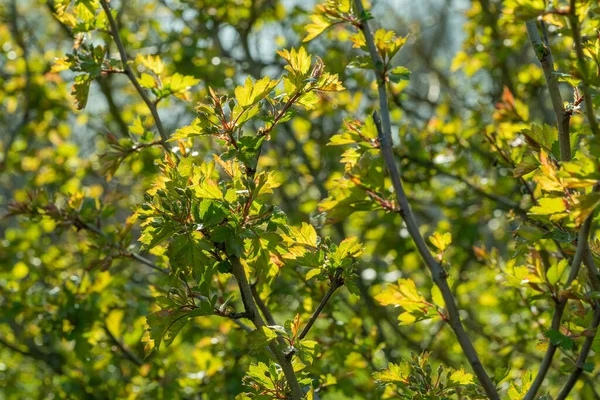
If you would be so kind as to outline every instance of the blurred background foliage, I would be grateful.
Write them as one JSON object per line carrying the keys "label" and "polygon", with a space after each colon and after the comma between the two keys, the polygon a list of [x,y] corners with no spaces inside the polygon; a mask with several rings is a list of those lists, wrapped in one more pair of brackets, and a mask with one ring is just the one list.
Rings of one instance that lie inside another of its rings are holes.
{"label": "blurred background foliage", "polygon": [[[243,330],[230,320],[213,316],[193,319],[170,346],[144,359],[142,338],[147,315],[156,309],[154,297],[169,286],[169,278],[132,258],[131,252],[139,247],[140,227],[128,219],[156,176],[162,149],[151,143],[159,137],[150,111],[124,74],[103,72],[91,84],[86,106],[76,104],[71,92],[77,73],[56,66],[76,46],[103,46],[112,59],[120,57],[104,21],[96,20],[96,32],[83,34],[85,22],[74,23],[56,13],[65,2],[3,0],[0,4],[0,208],[7,214],[10,202],[57,203],[62,219],[4,217],[0,224],[0,398],[145,398],[228,399],[243,391],[242,378],[250,364],[268,357],[251,352]],[[373,2],[374,25],[392,29],[409,40],[393,62],[411,70],[410,80],[389,83],[395,146],[409,198],[426,238],[437,232],[451,232],[452,246],[443,257],[452,266],[448,271],[468,331],[489,372],[517,380],[543,358],[543,341],[553,310],[549,302],[528,303],[527,288],[506,286],[504,274],[527,256],[514,257],[520,239],[512,234],[532,204],[524,182],[514,178],[511,160],[520,158],[525,150],[517,133],[532,122],[554,124],[542,72],[526,34],[525,23],[513,20],[511,2],[452,0],[382,0]],[[398,215],[373,206],[329,221],[322,201],[333,195],[344,175],[343,146],[326,146],[333,135],[344,129],[343,120],[360,118],[375,107],[376,92],[370,76],[350,66],[356,55],[348,29],[337,25],[306,45],[310,53],[321,57],[329,72],[338,74],[347,90],[325,98],[317,109],[300,111],[290,123],[277,127],[265,148],[260,168],[274,170],[281,186],[275,190],[275,201],[295,225],[310,221],[320,233],[338,241],[356,235],[366,247],[359,264],[357,282],[361,298],[340,290],[311,332],[324,350],[309,370],[321,399],[378,399],[387,396],[371,375],[401,359],[428,349],[433,365],[469,368],[450,328],[440,319],[399,326],[397,309],[381,307],[374,297],[400,278],[411,278],[422,293],[429,293],[432,284]],[[209,87],[230,93],[249,76],[279,78],[285,64],[274,51],[301,45],[315,5],[312,1],[279,0],[112,0],[121,36],[136,74],[143,72],[146,55],[160,55],[165,77],[188,76],[191,88],[161,100],[158,109],[167,135],[190,123],[196,115],[195,105],[206,98]],[[305,283],[304,273],[283,272],[272,286],[261,289],[277,320],[309,316],[327,289],[325,283]],[[573,44],[553,24],[550,28],[553,55],[559,71],[570,71]],[[578,384],[573,399],[598,399],[598,368]],[[217,145],[200,137],[189,150],[197,160],[211,160]],[[562,381],[558,357],[544,389],[558,389]],[[161,246],[146,256],[162,267],[169,264]],[[571,119],[575,130],[584,122],[577,114]],[[563,97],[569,100],[573,93],[565,84]],[[221,285],[230,285],[226,276],[220,276]],[[600,361],[598,353],[587,361]]]}

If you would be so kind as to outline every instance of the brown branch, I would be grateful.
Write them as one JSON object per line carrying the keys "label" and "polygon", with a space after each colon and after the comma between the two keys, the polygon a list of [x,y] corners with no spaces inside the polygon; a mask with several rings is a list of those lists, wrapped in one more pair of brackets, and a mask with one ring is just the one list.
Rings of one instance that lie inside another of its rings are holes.
{"label": "brown branch", "polygon": [[[576,251],[572,261],[568,278],[562,291],[567,291],[577,276],[588,245],[588,240],[592,224],[593,212],[585,221],[579,231]],[[535,399],[537,393],[544,380],[547,373],[550,368],[553,358],[558,346],[550,342],[547,349],[539,370],[534,380],[524,398],[524,400],[531,400]],[[552,320],[551,329],[558,331],[560,327],[560,323],[569,297],[565,297],[561,298],[555,298],[556,306]]]}
{"label": "brown branch", "polygon": [[594,313],[591,328],[591,334],[586,339],[582,347],[576,362],[576,369],[571,374],[556,399],[559,400],[565,400],[584,371],[585,361],[590,352],[598,330],[598,326],[600,325],[600,303],[596,302],[596,309]]}
{"label": "brown branch", "polygon": [[588,74],[588,70],[583,50],[579,21],[576,10],[576,0],[570,0],[570,12],[569,17],[577,59],[578,64],[582,78],[581,86],[584,99],[585,113],[592,132],[596,137],[600,135],[600,130],[596,118],[590,90],[587,82],[589,78]]}
{"label": "brown branch", "polygon": [[[247,278],[244,267],[237,257],[230,257],[232,268],[232,273],[238,284],[244,306],[250,320],[254,324],[256,328],[262,328],[266,325],[260,314],[252,294],[252,290]],[[289,387],[291,391],[292,400],[301,400],[304,396],[291,362],[286,356],[284,349],[284,345],[278,340],[273,340],[269,345],[286,378]]]}
{"label": "brown branch", "polygon": [[112,14],[109,6],[106,0],[100,0],[100,3],[106,15],[110,25],[110,30],[120,55],[124,70],[126,74],[149,109],[153,117],[162,140],[162,144],[166,151],[168,151],[166,143],[168,136],[164,128],[156,106],[149,98],[147,94],[138,81],[134,74],[128,61],[128,57],[121,39],[116,22]]}
{"label": "brown branch", "polygon": [[557,78],[554,72],[554,68],[552,56],[550,48],[543,43],[539,34],[536,19],[526,21],[527,32],[537,58],[541,64],[545,78],[555,116],[557,121],[559,146],[562,161],[567,161],[571,159],[570,137],[569,128],[570,116],[564,108],[563,102],[559,87]]}
{"label": "brown branch", "polygon": [[262,299],[256,288],[256,283],[252,285],[251,284],[251,289],[253,297],[258,307],[262,313],[265,318],[266,322],[270,325],[276,325],[274,318],[266,304]]}
{"label": "brown branch", "polygon": [[[377,50],[372,33],[366,21],[362,21],[360,25],[375,69],[377,80],[381,118],[375,113],[374,118],[378,132],[382,156],[392,180],[395,194],[400,208],[399,212],[405,223],[408,231],[431,274],[434,282],[439,287],[445,302],[450,324],[465,355],[488,397],[493,400],[500,400],[496,386],[490,378],[482,364],[479,357],[462,324],[456,302],[447,281],[447,275],[440,263],[434,259],[421,234],[413,215],[401,181],[399,172],[396,165],[391,140],[391,126],[388,101],[385,83],[386,79],[383,61]],[[354,0],[359,17],[366,14],[361,0]]]}
{"label": "brown branch", "polygon": [[139,367],[143,366],[143,362],[133,353],[117,338],[113,334],[105,324],[104,329],[106,333],[109,337],[121,351],[126,358]]}
{"label": "brown branch", "polygon": [[24,110],[19,123],[17,125],[9,134],[7,143],[5,143],[3,147],[4,159],[0,160],[0,171],[4,167],[6,160],[15,141],[18,135],[25,127],[29,121],[32,108],[30,93],[31,93],[31,88],[32,74],[29,59],[29,52],[19,25],[19,17],[17,9],[17,4],[16,0],[13,0],[10,5],[11,12],[11,16],[9,19],[12,32],[15,41],[22,51],[25,70],[25,86],[23,91],[24,95]]}
{"label": "brown branch", "polygon": [[298,337],[299,340],[302,340],[308,333],[316,320],[331,297],[336,290],[344,284],[343,278],[341,276],[343,271],[340,267],[336,271],[335,276],[331,279],[329,288],[320,303],[311,316],[306,325]]}

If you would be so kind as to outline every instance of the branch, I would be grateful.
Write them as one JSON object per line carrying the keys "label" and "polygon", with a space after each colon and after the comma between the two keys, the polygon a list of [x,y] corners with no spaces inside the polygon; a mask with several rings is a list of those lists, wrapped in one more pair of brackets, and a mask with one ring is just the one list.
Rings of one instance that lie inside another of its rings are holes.
{"label": "branch", "polygon": [[0,338],[0,344],[6,347],[11,350],[20,354],[27,357],[32,357],[34,356],[30,353],[26,351],[20,349],[16,346],[6,341],[2,338]]}
{"label": "branch", "polygon": [[555,115],[557,121],[558,135],[561,159],[563,161],[569,161],[571,157],[569,126],[570,116],[564,108],[562,98],[558,84],[557,78],[554,73],[554,69],[552,56],[550,48],[543,43],[538,31],[536,19],[526,21],[527,32],[537,58],[541,64]]}
{"label": "branch", "polygon": [[112,88],[108,79],[103,77],[96,80],[107,102],[110,112],[119,128],[120,132],[123,137],[127,137],[129,134],[129,130],[127,125],[123,119],[120,108],[116,103],[113,96],[112,92]]}
{"label": "branch", "polygon": [[416,157],[409,154],[402,154],[399,156],[411,162],[422,166],[426,168],[434,169],[439,174],[456,180],[464,184],[477,193],[495,202],[500,207],[502,207],[507,210],[514,210],[515,213],[525,217],[527,216],[527,211],[521,208],[518,203],[507,197],[488,192],[479,186],[471,182],[467,179],[459,175],[447,171],[443,168],[433,162]]}
{"label": "branch", "polygon": [[583,51],[579,21],[576,11],[576,2],[572,0],[570,2],[570,11],[569,18],[573,35],[573,39],[579,68],[582,75],[582,81],[581,85],[584,98],[585,112],[589,124],[592,131],[595,136],[599,136],[600,132],[596,118],[590,90],[587,82],[588,78],[588,70]]}
{"label": "branch", "polygon": [[[578,241],[575,254],[572,261],[568,278],[562,291],[566,292],[577,276],[588,245],[588,239],[592,224],[593,212],[585,221],[580,230],[578,236]],[[537,374],[533,382],[523,400],[531,400],[535,399],[537,393],[551,365],[553,357],[558,347],[558,346],[550,342]],[[561,320],[568,300],[568,296],[563,298],[556,298],[556,306],[551,325],[551,330],[559,330]]]}
{"label": "branch", "polygon": [[[589,354],[600,324],[600,301],[595,301],[595,311],[590,328],[592,334],[587,337],[583,345],[576,362],[576,369],[570,375],[568,380],[563,387],[556,400],[561,400],[566,399],[568,395],[581,375],[583,374],[585,362],[586,359]],[[594,291],[600,292],[600,283],[597,266],[596,265],[590,251],[589,244],[587,244],[584,254],[584,260],[589,270],[590,283]]]}
{"label": "branch", "polygon": [[129,255],[131,257],[143,264],[144,264],[153,269],[163,274],[168,275],[169,271],[161,267],[160,267],[151,261],[140,255],[138,253],[130,252]]}
{"label": "branch", "polygon": [[162,139],[162,146],[168,151],[166,143],[168,136],[165,131],[156,106],[149,98],[147,94],[139,83],[132,70],[128,62],[128,58],[118,30],[117,24],[110,11],[110,7],[106,0],[100,0],[100,3],[107,16],[110,26],[110,30],[120,55],[124,70],[126,74],[149,109],[155,121],[156,126]]}
{"label": "branch", "polygon": [[[445,301],[450,324],[462,349],[488,397],[493,400],[501,400],[496,387],[486,372],[475,349],[463,327],[455,300],[447,281],[446,273],[438,262],[434,259],[421,234],[413,215],[401,182],[400,176],[395,161],[391,143],[391,126],[388,101],[385,83],[386,78],[383,61],[377,50],[372,33],[366,21],[362,21],[360,27],[364,35],[376,71],[381,117],[381,121],[376,113],[373,118],[376,124],[383,158],[391,177],[394,190],[400,208],[399,212],[405,223],[408,231],[431,274],[434,282],[439,288]],[[354,0],[359,17],[366,14],[361,0]]]}
{"label": "branch", "polygon": [[11,28],[15,41],[22,51],[25,70],[25,86],[23,91],[24,95],[24,112],[17,126],[9,133],[7,142],[3,146],[3,151],[4,155],[2,160],[0,160],[0,169],[2,169],[17,136],[25,127],[29,121],[32,108],[30,92],[31,94],[31,88],[32,74],[29,61],[29,52],[26,46],[24,38],[18,22],[17,1],[13,0],[10,5],[12,16],[8,19],[11,23]]}
{"label": "branch", "polygon": [[571,374],[557,397],[557,400],[565,400],[582,374],[584,370],[585,361],[590,352],[598,330],[598,326],[600,325],[600,303],[596,302],[596,307],[591,326],[592,333],[587,337],[576,361],[576,369]]}
{"label": "branch", "polygon": [[105,324],[104,329],[109,337],[117,346],[119,348],[126,358],[139,367],[143,366],[143,362],[134,354],[117,338],[113,334]]}
{"label": "branch", "polygon": [[[232,272],[238,284],[244,306],[249,318],[256,328],[261,328],[266,325],[260,314],[256,304],[252,295],[252,290],[247,278],[244,267],[237,257],[229,257],[232,264]],[[292,400],[301,400],[304,396],[301,388],[294,371],[291,361],[287,359],[281,342],[275,340],[270,343],[269,347],[274,354],[277,361],[282,369],[292,393]]]}
{"label": "branch", "polygon": [[266,322],[270,325],[276,325],[276,323],[269,309],[266,304],[261,298],[256,288],[256,283],[252,285],[251,284],[251,289],[253,297],[258,307],[261,311],[266,320]]}
{"label": "branch", "polygon": [[63,365],[64,361],[61,356],[57,353],[46,353],[40,350],[36,347],[28,347],[29,351],[21,350],[17,346],[12,344],[8,342],[4,339],[0,337],[0,345],[4,346],[9,349],[22,355],[44,363],[58,375],[64,375]]}
{"label": "branch", "polygon": [[298,337],[299,340],[302,340],[308,333],[316,320],[331,297],[336,290],[344,284],[343,278],[341,276],[343,271],[340,267],[336,271],[335,276],[331,279],[330,286],[320,303],[316,309],[311,316],[306,325]]}

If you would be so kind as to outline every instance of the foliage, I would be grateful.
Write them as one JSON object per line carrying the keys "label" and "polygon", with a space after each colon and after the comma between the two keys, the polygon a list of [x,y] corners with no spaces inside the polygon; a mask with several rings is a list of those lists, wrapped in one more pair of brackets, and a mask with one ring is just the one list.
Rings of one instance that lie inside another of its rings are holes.
{"label": "foliage", "polygon": [[459,19],[455,2],[424,2],[424,19],[402,14],[395,3],[331,0],[308,7],[276,0],[162,1],[59,0],[43,2],[9,0],[0,6],[0,121],[5,128],[0,143],[0,398],[388,399],[501,399],[597,399],[600,349],[600,242],[597,237],[600,134],[596,114],[600,76],[599,7],[592,1],[474,0]]}

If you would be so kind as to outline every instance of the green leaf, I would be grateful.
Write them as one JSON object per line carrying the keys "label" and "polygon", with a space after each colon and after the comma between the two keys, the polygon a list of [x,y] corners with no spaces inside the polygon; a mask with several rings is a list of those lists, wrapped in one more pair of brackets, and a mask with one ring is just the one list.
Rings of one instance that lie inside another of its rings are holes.
{"label": "green leaf", "polygon": [[306,37],[303,40],[303,42],[308,42],[312,40],[318,36],[331,26],[330,22],[325,16],[316,14],[318,15],[311,15],[312,23],[305,25],[305,29],[307,33]]}
{"label": "green leaf", "polygon": [[389,71],[390,75],[389,77],[391,81],[395,82],[399,82],[403,80],[408,80],[410,77],[411,71],[406,68],[407,67],[399,66]]}
{"label": "green leaf", "polygon": [[265,136],[243,136],[237,141],[238,149],[237,154],[239,158],[247,167],[252,169],[256,169],[257,164],[258,160],[258,154],[264,140],[265,140]]}
{"label": "green leaf", "polygon": [[296,228],[292,228],[292,238],[294,242],[300,245],[303,245],[315,248],[317,247],[317,243],[318,237],[316,231],[312,225],[303,222],[300,229]]}
{"label": "green leaf", "polygon": [[573,213],[575,220],[578,225],[581,225],[589,215],[591,215],[600,205],[600,192],[594,192],[578,197],[579,203],[574,206]]}
{"label": "green leaf", "polygon": [[320,346],[317,341],[304,339],[297,343],[296,342],[296,347],[298,351],[298,355],[302,362],[307,365],[311,365],[317,357],[321,354]]}
{"label": "green leaf", "polygon": [[474,383],[474,378],[472,374],[468,373],[465,372],[463,368],[459,369],[461,370],[454,370],[449,377],[450,381],[463,385]]}
{"label": "green leaf", "polygon": [[430,238],[431,243],[441,252],[444,252],[452,242],[452,238],[451,233],[447,232],[443,234],[441,234],[437,232],[435,232]]}
{"label": "green leaf", "polygon": [[270,370],[266,364],[260,362],[257,364],[250,365],[249,369],[247,373],[247,378],[249,378],[262,386],[262,387],[273,390],[275,389],[274,382],[278,376],[273,376]]}
{"label": "green leaf", "polygon": [[387,369],[379,372],[373,373],[373,377],[377,382],[386,383],[393,383],[408,384],[411,370],[410,365],[404,360],[399,364],[390,363]]}
{"label": "green leaf", "polygon": [[554,345],[563,348],[564,350],[568,350],[572,349],[574,345],[574,340],[569,337],[565,335],[554,329],[550,329],[544,334],[550,341]]}
{"label": "green leaf", "polygon": [[266,326],[261,327],[256,329],[249,334],[248,335],[248,340],[251,347],[253,351],[256,351],[262,349],[268,345],[271,341],[277,338],[277,333]]}
{"label": "green leaf", "polygon": [[182,272],[186,275],[190,273],[192,269],[207,271],[207,266],[212,265],[213,261],[203,252],[211,250],[211,246],[206,240],[194,238],[191,234],[177,236],[170,242],[166,253],[169,258],[172,271],[176,273]]}
{"label": "green leaf", "polygon": [[306,51],[304,47],[300,47],[298,51],[293,47],[290,52],[286,49],[277,52],[280,56],[286,60],[288,64],[285,68],[295,76],[303,78],[307,76],[311,66],[311,57]]}
{"label": "green leaf", "polygon": [[204,315],[211,315],[213,312],[211,303],[206,301],[202,307],[194,309],[192,315],[190,308],[184,307],[165,309],[159,311],[151,314],[146,318],[147,328],[142,340],[145,344],[145,352],[146,358],[152,351],[160,349],[160,344],[164,341],[167,347],[172,343],[179,332],[185,325],[188,321],[190,317]]}
{"label": "green leaf", "polygon": [[236,99],[239,105],[245,109],[259,102],[271,92],[277,85],[280,81],[270,80],[269,76],[254,82],[251,77],[247,77],[244,86],[237,86],[234,91]]}
{"label": "green leaf", "polygon": [[75,103],[78,110],[82,110],[86,106],[88,98],[90,86],[92,79],[89,75],[79,75],[75,77],[75,82],[72,88],[71,94],[75,97]]}
{"label": "green leaf", "polygon": [[431,292],[433,301],[437,306],[441,308],[445,308],[445,302],[441,292],[438,286],[434,285]]}
{"label": "green leaf", "polygon": [[316,276],[320,274],[323,271],[319,268],[315,268],[310,270],[309,270],[305,277],[305,278],[307,281]]}
{"label": "green leaf", "polygon": [[155,88],[156,86],[156,82],[154,77],[149,74],[145,73],[142,73],[140,78],[139,81],[140,85],[145,88]]}
{"label": "green leaf", "polygon": [[223,200],[223,195],[217,183],[211,179],[207,178],[208,179],[201,179],[197,185],[193,186],[193,188],[198,198],[207,199]]}
{"label": "green leaf", "polygon": [[220,224],[225,218],[227,216],[227,212],[224,209],[218,202],[206,198],[201,201],[199,205],[195,204],[196,208],[194,210],[195,215],[197,223],[202,223],[206,227],[208,227]]}
{"label": "green leaf", "polygon": [[341,264],[344,259],[358,257],[362,254],[363,248],[357,237],[345,238],[341,243],[340,243],[332,257],[333,262],[338,265]]}
{"label": "green leaf", "polygon": [[565,259],[563,259],[556,263],[551,266],[548,270],[546,274],[548,281],[551,285],[554,285],[560,281],[562,276],[563,276],[565,271],[569,266],[569,262]]}
{"label": "green leaf", "polygon": [[537,215],[550,215],[560,213],[562,213],[566,211],[564,202],[562,198],[558,197],[545,197],[538,200],[539,205],[531,207],[530,214]]}

